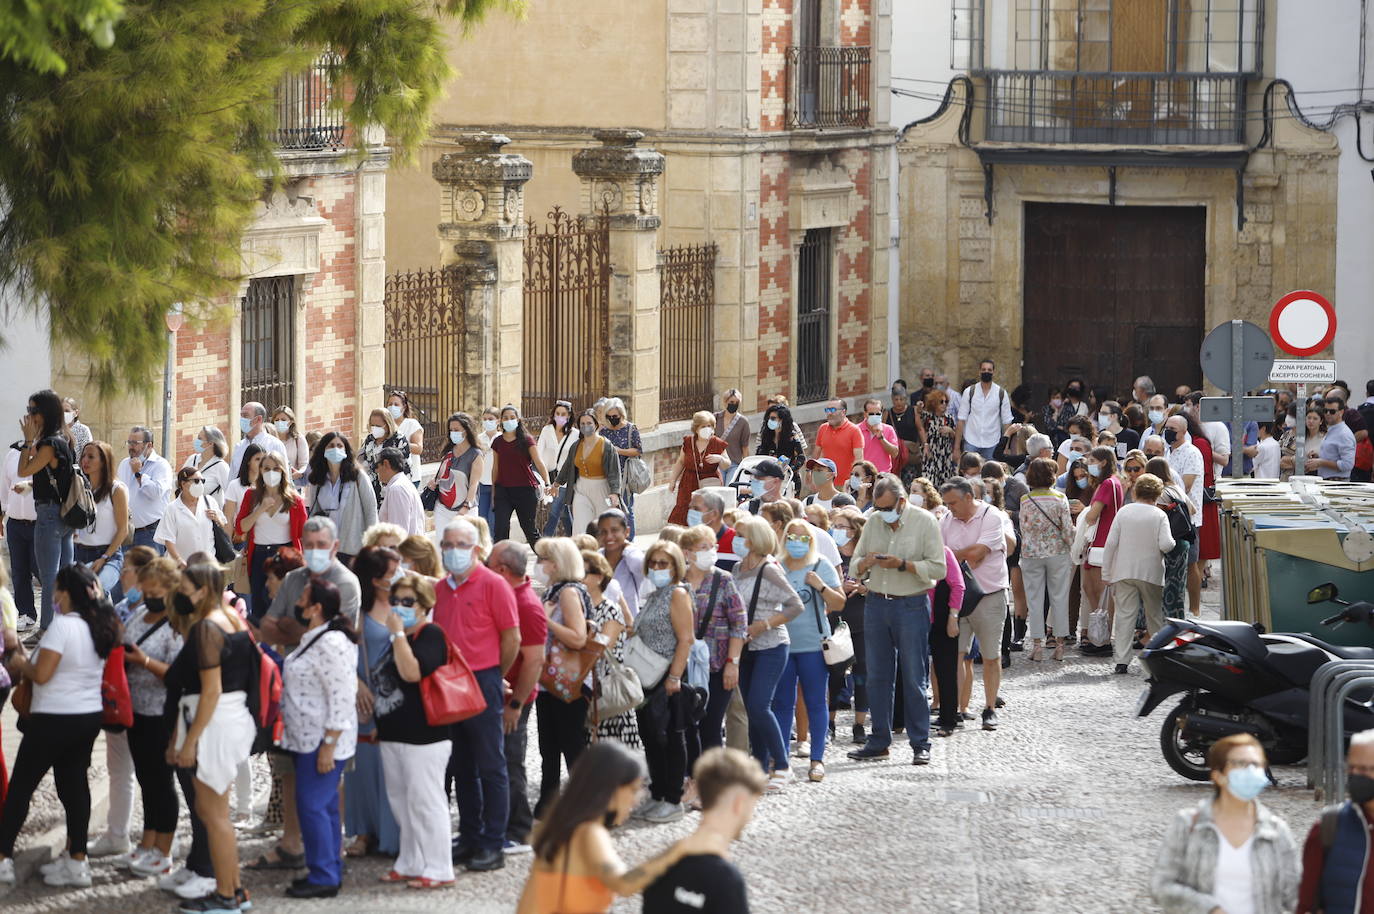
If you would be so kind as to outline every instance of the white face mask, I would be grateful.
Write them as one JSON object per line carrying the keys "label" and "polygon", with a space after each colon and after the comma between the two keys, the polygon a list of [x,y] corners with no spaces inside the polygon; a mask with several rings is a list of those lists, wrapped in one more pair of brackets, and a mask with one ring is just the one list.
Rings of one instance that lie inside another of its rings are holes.
{"label": "white face mask", "polygon": [[870,414],[866,416],[866,423],[872,427],[877,427],[881,422],[881,414]]}
{"label": "white face mask", "polygon": [[64,414],[64,422],[70,426],[76,419],[76,413],[71,411],[65,411]]}
{"label": "white face mask", "polygon": [[371,436],[375,439],[380,440],[384,439],[386,434],[386,430],[384,426],[380,426],[372,425],[370,429]]}
{"label": "white face mask", "polygon": [[204,496],[205,492],[205,484],[202,480],[197,482],[193,482],[186,484],[187,492],[194,498],[198,499]]}
{"label": "white face mask", "polygon": [[702,427],[697,432],[697,436],[700,440],[707,441],[713,437],[714,431],[709,427]]}
{"label": "white face mask", "polygon": [[394,404],[387,407],[389,412],[394,419],[398,419],[402,417],[403,407],[400,405],[394,405]]}
{"label": "white face mask", "polygon": [[262,479],[266,487],[270,489],[274,489],[282,482],[282,473],[277,470],[267,470],[262,472]]}
{"label": "white face mask", "polygon": [[701,550],[694,554],[693,562],[700,570],[707,571],[711,569],[716,563],[719,557],[717,551],[713,550]]}

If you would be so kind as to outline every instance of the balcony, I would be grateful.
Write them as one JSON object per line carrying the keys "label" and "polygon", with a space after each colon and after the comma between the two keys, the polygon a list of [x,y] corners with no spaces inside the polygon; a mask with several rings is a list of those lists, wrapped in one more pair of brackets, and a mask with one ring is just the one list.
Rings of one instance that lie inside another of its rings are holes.
{"label": "balcony", "polygon": [[868,128],[871,124],[872,92],[871,72],[872,55],[870,47],[812,47],[794,46],[786,48],[786,74],[787,86],[785,122],[788,129],[839,128]]}
{"label": "balcony", "polygon": [[980,74],[987,82],[985,142],[1022,144],[1102,144],[1131,147],[1244,145],[1246,116],[1246,77],[1240,74],[1037,72],[988,70]]}
{"label": "balcony", "polygon": [[325,54],[305,71],[283,79],[275,91],[276,126],[269,137],[279,150],[296,152],[335,151],[344,148],[346,131],[341,98],[337,100],[333,77],[340,63],[337,55]]}

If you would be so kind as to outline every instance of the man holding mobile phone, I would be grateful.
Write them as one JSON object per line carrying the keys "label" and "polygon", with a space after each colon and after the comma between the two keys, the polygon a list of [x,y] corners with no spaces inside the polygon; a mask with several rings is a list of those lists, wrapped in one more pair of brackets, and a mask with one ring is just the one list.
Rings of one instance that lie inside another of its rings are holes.
{"label": "man holding mobile phone", "polygon": [[136,426],[131,429],[126,441],[128,456],[118,465],[117,476],[129,490],[129,502],[132,519],[134,545],[146,545],[155,549],[160,555],[165,553],[164,546],[154,541],[154,535],[165,511],[173,485],[173,471],[168,462],[154,450],[152,431],[145,427]]}

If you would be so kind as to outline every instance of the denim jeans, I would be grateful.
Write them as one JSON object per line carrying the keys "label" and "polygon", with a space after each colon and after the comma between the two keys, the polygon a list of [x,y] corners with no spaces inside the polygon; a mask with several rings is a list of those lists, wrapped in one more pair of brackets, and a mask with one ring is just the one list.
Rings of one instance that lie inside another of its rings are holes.
{"label": "denim jeans", "polygon": [[503,690],[504,681],[499,666],[475,671],[475,676],[487,702],[487,708],[476,716],[452,725],[452,751],[451,766],[459,811],[459,846],[483,850],[501,850],[505,842],[509,811],[509,784],[504,749],[503,709],[505,705]]}
{"label": "denim jeans", "polygon": [[478,491],[478,514],[487,523],[489,531],[494,529],[493,486],[486,484],[479,484]]}
{"label": "denim jeans", "polygon": [[788,645],[783,644],[763,650],[745,650],[742,658],[740,674],[740,686],[748,716],[750,748],[767,773],[788,768],[787,744],[772,710],[772,705],[778,683],[788,658]]}
{"label": "denim jeans", "polygon": [[308,871],[306,880],[313,885],[339,886],[342,878],[339,785],[345,761],[337,760],[329,773],[321,774],[316,770],[318,750],[307,753],[295,753],[295,799]]}
{"label": "denim jeans", "polygon": [[[110,594],[118,584],[123,562],[123,550],[119,549],[102,566],[98,578],[105,593]],[[106,547],[74,544],[74,553],[75,561],[81,564],[89,566],[106,554]]]}
{"label": "denim jeans", "polygon": [[564,522],[572,536],[582,531],[572,529],[572,513],[571,509],[572,493],[572,486],[565,485],[559,488],[558,495],[554,497],[549,509],[549,515],[548,520],[542,532],[543,536],[550,537],[559,535],[558,528],[560,521]]}
{"label": "denim jeans", "polygon": [[[159,556],[166,555],[166,546],[153,540],[159,525],[154,524],[141,529],[134,529],[132,535],[132,546],[147,546],[155,550]],[[123,597],[123,588],[116,576],[114,587],[106,588],[111,600],[117,604]]]}
{"label": "denim jeans", "polygon": [[980,454],[985,461],[992,460],[995,453],[996,445],[989,446],[985,447],[975,446],[966,441],[962,444],[964,452],[974,452]]}
{"label": "denim jeans", "polygon": [[53,616],[53,599],[57,570],[73,563],[73,532],[61,519],[61,507],[55,503],[36,504],[37,521],[34,528],[34,548],[35,562],[42,587],[40,628],[46,630]]}
{"label": "denim jeans", "polygon": [[526,703],[522,709],[515,730],[504,735],[504,748],[508,773],[509,811],[506,838],[517,844],[527,844],[533,827],[533,816],[528,797],[527,777],[525,767],[529,719],[533,703]]}
{"label": "denim jeans", "polygon": [[35,551],[36,522],[9,518],[6,524],[6,535],[8,543],[10,560],[11,584],[18,614],[36,620],[32,581],[37,565]]}
{"label": "denim jeans", "polygon": [[865,599],[865,639],[868,693],[870,708],[871,732],[868,745],[873,748],[886,748],[891,744],[892,734],[894,689],[898,662],[900,657],[905,721],[909,742],[913,748],[929,748],[929,705],[922,683],[928,680],[930,616],[930,593],[890,599],[871,593]]}
{"label": "denim jeans", "polygon": [[[810,760],[822,762],[828,733],[828,712],[827,695],[830,674],[820,650],[789,654],[781,675],[772,704],[772,709],[785,740],[792,728],[796,701],[797,684],[800,680],[810,726]],[[804,738],[803,734],[797,733],[799,741]]]}

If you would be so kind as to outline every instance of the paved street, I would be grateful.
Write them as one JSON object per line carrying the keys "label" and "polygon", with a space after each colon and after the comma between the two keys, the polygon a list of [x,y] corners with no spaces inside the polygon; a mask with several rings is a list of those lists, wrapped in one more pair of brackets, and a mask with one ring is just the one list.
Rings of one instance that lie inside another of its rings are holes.
{"label": "paved street", "polygon": [[[1164,709],[1144,721],[1131,717],[1143,681],[1135,666],[1130,676],[1113,676],[1109,660],[1072,657],[1066,664],[1033,664],[1018,655],[1006,682],[1007,707],[998,733],[968,730],[936,743],[929,768],[913,768],[904,749],[883,763],[850,763],[847,715],[842,715],[839,745],[828,753],[828,777],[822,785],[799,782],[777,796],[766,797],[737,851],[756,911],[765,914],[856,911],[989,912],[1145,912],[1158,910],[1148,899],[1148,874],[1167,819],[1177,807],[1197,801],[1208,788],[1183,781],[1166,767],[1156,745]],[[529,866],[528,856],[510,858],[504,872],[462,876],[452,891],[427,895],[381,886],[376,881],[390,861],[371,859],[351,866],[342,902],[360,911],[413,912],[456,909],[466,912],[512,912]],[[7,914],[37,914],[61,907],[72,912],[172,910],[170,897],[101,863],[94,888],[78,892],[50,891],[31,878],[2,903]],[[1277,769],[1281,790],[1263,796],[1297,830],[1305,831],[1317,813],[1300,768]],[[631,826],[621,830],[617,842],[626,859],[637,862],[691,829],[692,816],[671,826]],[[260,912],[322,911],[319,902],[290,902],[280,896],[284,877],[245,874]],[[252,859],[270,845],[262,839],[242,844],[242,857]],[[533,785],[537,783],[538,754],[532,745],[529,760]],[[628,899],[614,910],[637,911],[638,902]]]}

